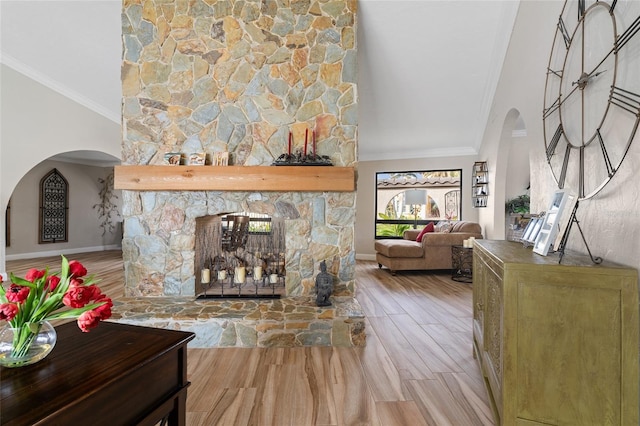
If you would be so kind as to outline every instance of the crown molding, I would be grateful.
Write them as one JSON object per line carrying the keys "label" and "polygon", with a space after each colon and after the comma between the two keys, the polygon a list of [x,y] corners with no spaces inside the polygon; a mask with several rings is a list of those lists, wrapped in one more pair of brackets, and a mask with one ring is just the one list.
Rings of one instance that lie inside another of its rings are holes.
{"label": "crown molding", "polygon": [[477,156],[478,152],[471,147],[456,147],[452,148],[437,148],[425,150],[420,150],[392,149],[388,151],[383,151],[369,152],[365,154],[358,153],[358,161],[368,161],[399,160],[417,158],[459,157],[460,156]]}
{"label": "crown molding", "polygon": [[90,110],[118,124],[121,124],[121,116],[113,112],[83,95],[73,90],[61,83],[47,76],[25,64],[14,57],[0,50],[0,63],[1,63],[18,72],[54,91],[68,98]]}

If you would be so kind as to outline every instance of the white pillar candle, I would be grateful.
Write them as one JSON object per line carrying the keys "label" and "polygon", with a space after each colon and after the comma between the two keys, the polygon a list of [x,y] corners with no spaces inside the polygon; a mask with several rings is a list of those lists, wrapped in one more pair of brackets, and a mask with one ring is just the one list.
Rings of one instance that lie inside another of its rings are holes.
{"label": "white pillar candle", "polygon": [[227,271],[225,270],[222,270],[218,271],[218,280],[220,280],[221,281],[226,279]]}
{"label": "white pillar candle", "polygon": [[262,267],[260,266],[255,266],[253,270],[254,281],[255,280],[261,280],[262,278]]}
{"label": "white pillar candle", "polygon": [[271,273],[269,282],[272,284],[277,284],[278,280],[278,275],[276,274],[272,274]]}
{"label": "white pillar candle", "polygon": [[240,284],[245,282],[246,270],[247,269],[243,266],[241,267],[236,267],[235,270],[234,278],[234,282]]}
{"label": "white pillar candle", "polygon": [[210,269],[206,268],[205,268],[201,270],[201,283],[209,283],[210,281]]}

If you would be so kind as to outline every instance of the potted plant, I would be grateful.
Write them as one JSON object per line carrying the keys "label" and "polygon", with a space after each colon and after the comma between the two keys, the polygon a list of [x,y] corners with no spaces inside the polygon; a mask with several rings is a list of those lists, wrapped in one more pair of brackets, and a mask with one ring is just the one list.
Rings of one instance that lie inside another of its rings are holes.
{"label": "potted plant", "polygon": [[506,202],[506,212],[509,214],[518,214],[522,215],[530,213],[530,199],[529,195],[524,194],[516,197]]}

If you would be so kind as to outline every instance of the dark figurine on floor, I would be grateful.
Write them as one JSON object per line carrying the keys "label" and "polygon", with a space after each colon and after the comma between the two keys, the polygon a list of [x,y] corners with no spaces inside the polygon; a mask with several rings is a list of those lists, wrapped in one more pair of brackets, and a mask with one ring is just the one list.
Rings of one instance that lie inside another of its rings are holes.
{"label": "dark figurine on floor", "polygon": [[316,302],[317,306],[330,306],[331,304],[329,298],[332,292],[333,288],[333,277],[327,273],[326,261],[321,261],[320,266],[321,271],[316,277],[316,283],[315,283],[317,294]]}

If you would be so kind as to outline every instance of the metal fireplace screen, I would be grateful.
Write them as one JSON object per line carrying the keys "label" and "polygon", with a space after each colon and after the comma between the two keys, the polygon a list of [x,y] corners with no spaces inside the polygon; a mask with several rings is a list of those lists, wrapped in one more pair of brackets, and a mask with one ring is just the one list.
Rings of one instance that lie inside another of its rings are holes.
{"label": "metal fireplace screen", "polygon": [[285,224],[283,219],[269,217],[264,215],[245,213],[202,217],[196,220],[196,254],[195,258],[196,284],[195,294],[200,298],[230,298],[234,297],[253,298],[278,298],[285,293],[284,278],[286,274],[285,265]]}

